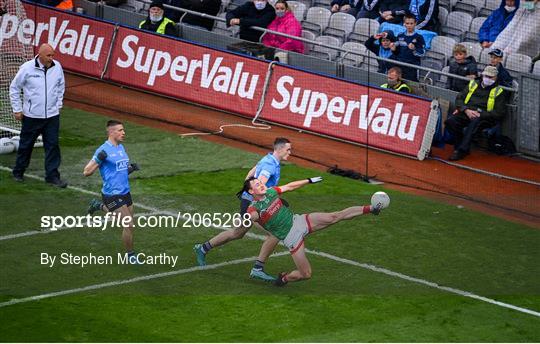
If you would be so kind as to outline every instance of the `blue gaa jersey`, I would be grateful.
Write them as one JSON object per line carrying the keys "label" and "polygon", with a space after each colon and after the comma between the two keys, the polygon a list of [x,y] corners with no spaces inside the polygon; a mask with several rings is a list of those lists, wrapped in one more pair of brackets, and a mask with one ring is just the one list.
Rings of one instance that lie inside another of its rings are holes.
{"label": "blue gaa jersey", "polygon": [[[266,187],[270,188],[278,185],[280,177],[280,170],[281,166],[279,161],[274,157],[272,153],[268,153],[267,155],[260,160],[256,166],[254,177],[259,179],[259,176],[263,176],[267,178]],[[251,201],[253,200],[252,196],[248,193],[244,191],[243,198]]]}
{"label": "blue gaa jersey", "polygon": [[[94,161],[99,164],[99,169],[103,182],[102,193],[107,196],[116,195],[122,195],[127,194],[130,190],[128,175],[129,158],[122,144],[115,146],[108,140],[95,151],[93,158]],[[107,157],[104,161],[100,161],[97,156],[103,149],[107,153]]]}

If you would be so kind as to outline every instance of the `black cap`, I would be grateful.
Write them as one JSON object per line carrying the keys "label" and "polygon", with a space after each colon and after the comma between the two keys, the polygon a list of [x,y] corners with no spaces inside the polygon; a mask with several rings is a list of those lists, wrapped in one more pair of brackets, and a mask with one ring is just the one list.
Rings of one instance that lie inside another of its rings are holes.
{"label": "black cap", "polygon": [[489,52],[489,55],[493,55],[497,57],[503,57],[503,51],[500,49],[494,49]]}
{"label": "black cap", "polygon": [[164,9],[163,1],[161,0],[153,0],[149,8],[156,7],[161,8],[163,11]]}

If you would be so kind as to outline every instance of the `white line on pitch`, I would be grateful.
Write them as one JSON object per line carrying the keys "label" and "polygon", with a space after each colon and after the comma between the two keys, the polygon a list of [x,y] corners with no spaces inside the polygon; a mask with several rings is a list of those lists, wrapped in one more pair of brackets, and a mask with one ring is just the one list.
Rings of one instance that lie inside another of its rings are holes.
{"label": "white line on pitch", "polygon": [[[326,253],[306,249],[306,252],[315,255],[346,264],[363,268],[372,271],[403,279],[412,282],[420,284],[462,296],[471,298],[501,307],[510,309],[538,317],[540,317],[540,312],[516,306],[511,304],[505,303],[481,296],[477,295],[473,293],[449,287],[439,285],[437,283],[413,277],[386,269],[369,264],[362,263],[351,260]],[[167,211],[163,211],[140,204],[133,203],[140,207],[140,208],[164,214],[175,214]],[[78,187],[68,186],[68,188],[85,193],[98,194]],[[266,237],[249,232],[246,235],[251,238],[262,240]],[[25,175],[31,178],[40,180],[42,179],[34,175]],[[0,166],[0,170],[10,171],[12,170],[2,166]],[[213,227],[220,230],[229,230],[229,228]]]}
{"label": "white line on pitch", "polygon": [[[95,290],[110,287],[134,283],[136,282],[145,281],[166,277],[194,272],[198,271],[215,269],[226,266],[235,265],[248,262],[252,262],[258,257],[254,256],[255,257],[248,257],[205,266],[204,267],[198,266],[171,271],[142,276],[121,280],[114,281],[91,285],[83,287],[65,290],[38,295],[17,299],[12,299],[12,300],[0,303],[0,308],[17,304],[35,301],[44,299],[83,292]],[[290,254],[289,252],[286,251],[272,254],[272,257],[276,257]]]}
{"label": "white line on pitch", "polygon": [[[63,226],[57,228],[54,230],[47,229],[45,230],[37,229],[19,233],[9,234],[0,237],[0,241],[9,240],[29,236],[40,234],[45,234],[54,233],[66,229],[81,228],[76,226]],[[160,212],[149,212],[145,213],[135,214],[134,217],[143,217],[157,215],[163,214]],[[107,221],[107,222],[111,222],[112,218]]]}

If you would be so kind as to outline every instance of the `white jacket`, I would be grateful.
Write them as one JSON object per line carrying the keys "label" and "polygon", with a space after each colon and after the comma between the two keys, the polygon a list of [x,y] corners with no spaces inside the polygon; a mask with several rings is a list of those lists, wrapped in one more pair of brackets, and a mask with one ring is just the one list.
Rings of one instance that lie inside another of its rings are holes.
{"label": "white jacket", "polygon": [[[46,70],[37,57],[35,59],[28,61],[21,66],[10,86],[10,97],[12,109],[14,113],[23,112],[24,116],[35,118],[47,118],[59,115],[60,110],[63,105],[63,99],[65,88],[65,83],[63,70],[59,62],[54,59],[52,66]],[[21,101],[21,91],[24,93]]]}
{"label": "white jacket", "polygon": [[537,2],[534,11],[530,11],[520,7],[516,12],[513,18],[507,26],[498,36],[491,48],[494,49],[500,49],[507,54],[517,53],[527,55],[534,58],[536,56],[540,53],[540,2]]}

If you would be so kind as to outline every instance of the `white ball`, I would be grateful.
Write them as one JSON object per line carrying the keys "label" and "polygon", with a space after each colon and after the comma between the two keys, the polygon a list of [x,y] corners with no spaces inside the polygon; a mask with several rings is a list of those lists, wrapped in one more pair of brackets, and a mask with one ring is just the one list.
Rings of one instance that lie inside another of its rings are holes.
{"label": "white ball", "polygon": [[11,142],[14,146],[16,151],[17,149],[18,151],[20,140],[20,136],[14,136],[11,138]]}
{"label": "white ball", "polygon": [[0,154],[8,154],[14,151],[15,149],[15,147],[10,138],[0,138]]}
{"label": "white ball", "polygon": [[380,191],[375,193],[374,193],[371,198],[371,205],[374,207],[379,204],[383,205],[382,206],[382,210],[388,207],[390,203],[390,199],[388,195],[384,192]]}

